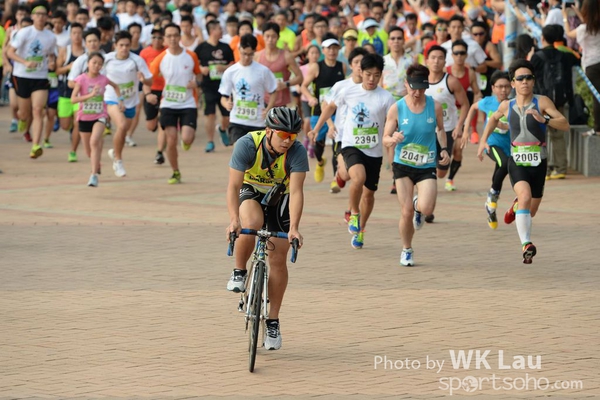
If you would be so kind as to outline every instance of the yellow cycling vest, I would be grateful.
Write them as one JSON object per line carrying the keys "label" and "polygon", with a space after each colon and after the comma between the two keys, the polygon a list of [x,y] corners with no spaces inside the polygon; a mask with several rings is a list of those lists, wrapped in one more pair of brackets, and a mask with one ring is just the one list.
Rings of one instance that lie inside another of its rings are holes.
{"label": "yellow cycling vest", "polygon": [[[244,178],[244,183],[251,185],[256,188],[256,190],[262,193],[267,193],[273,186],[286,180],[285,162],[287,153],[285,153],[277,158],[270,166],[273,176],[271,177],[268,168],[262,168],[263,162],[263,150],[262,141],[266,134],[266,131],[256,131],[254,132],[250,132],[257,150],[255,162],[251,168],[245,171]],[[286,193],[289,193],[289,182],[286,182]]]}

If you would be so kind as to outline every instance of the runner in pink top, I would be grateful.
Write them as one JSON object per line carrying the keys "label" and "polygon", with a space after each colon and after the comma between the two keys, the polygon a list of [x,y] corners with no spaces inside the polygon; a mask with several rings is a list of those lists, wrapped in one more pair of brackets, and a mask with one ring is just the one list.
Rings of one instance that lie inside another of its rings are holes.
{"label": "runner in pink top", "polygon": [[79,126],[79,131],[83,140],[86,153],[91,160],[92,172],[87,186],[94,187],[98,187],[98,175],[100,172],[100,161],[103,142],[103,133],[105,129],[108,115],[106,105],[104,101],[104,95],[107,85],[113,86],[119,99],[119,110],[124,111],[123,98],[117,85],[109,80],[105,75],[101,75],[100,71],[104,63],[104,58],[100,52],[94,52],[89,55],[88,60],[88,72],[81,74],[74,80],[75,84],[72,94],[71,100],[73,104],[82,103],[77,113],[77,119]]}

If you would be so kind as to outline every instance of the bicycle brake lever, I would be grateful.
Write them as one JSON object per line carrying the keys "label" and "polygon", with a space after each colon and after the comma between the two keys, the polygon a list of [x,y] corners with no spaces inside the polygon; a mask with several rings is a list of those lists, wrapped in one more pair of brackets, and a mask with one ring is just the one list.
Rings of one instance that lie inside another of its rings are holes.
{"label": "bicycle brake lever", "polygon": [[229,239],[229,244],[227,254],[228,256],[232,256],[233,254],[234,247],[235,241],[237,237],[236,232],[230,232]]}
{"label": "bicycle brake lever", "polygon": [[295,263],[297,259],[298,248],[299,244],[299,240],[296,238],[295,237],[292,241],[291,246],[292,244],[292,252],[290,260],[293,263]]}

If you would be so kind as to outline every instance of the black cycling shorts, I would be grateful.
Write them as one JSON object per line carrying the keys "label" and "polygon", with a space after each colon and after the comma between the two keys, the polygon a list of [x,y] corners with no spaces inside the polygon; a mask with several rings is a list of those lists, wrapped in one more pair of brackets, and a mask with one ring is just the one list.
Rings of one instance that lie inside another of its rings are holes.
{"label": "black cycling shorts", "polygon": [[547,172],[547,159],[542,160],[539,166],[533,167],[517,166],[512,157],[508,157],[508,171],[512,187],[518,182],[525,181],[530,185],[532,198],[542,198],[544,192],[546,172]]}
{"label": "black cycling shorts", "polygon": [[244,183],[240,191],[239,196],[240,204],[245,201],[255,201],[264,209],[264,216],[263,221],[266,221],[266,229],[270,231],[289,232],[290,223],[289,208],[289,194],[284,195],[276,206],[265,207],[260,204],[266,194],[260,192],[252,185]]}

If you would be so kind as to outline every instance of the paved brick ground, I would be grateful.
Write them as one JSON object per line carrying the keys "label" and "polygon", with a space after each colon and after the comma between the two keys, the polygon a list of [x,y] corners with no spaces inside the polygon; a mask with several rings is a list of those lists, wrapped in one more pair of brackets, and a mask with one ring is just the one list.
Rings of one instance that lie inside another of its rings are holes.
{"label": "paved brick ground", "polygon": [[[115,178],[106,155],[99,189],[85,187],[90,165],[80,149],[80,163],[67,164],[68,135],[61,131],[53,135],[54,147],[37,160],[27,159],[28,147],[17,134],[8,134],[8,111],[0,109],[0,268],[0,398],[103,398],[170,399],[208,397],[367,399],[372,398],[437,398],[450,395],[440,378],[489,378],[513,378],[518,389],[529,374],[528,390],[494,390],[491,381],[483,381],[481,390],[454,389],[455,396],[474,395],[499,398],[588,398],[600,395],[600,345],[598,341],[600,307],[598,257],[600,179],[589,179],[574,173],[565,181],[548,183],[541,211],[534,221],[534,239],[540,253],[531,267],[521,264],[519,242],[514,226],[501,225],[496,232],[488,229],[482,206],[492,170],[491,162],[478,163],[470,146],[456,183],[459,191],[439,194],[436,222],[417,233],[414,245],[418,268],[399,268],[398,204],[388,192],[389,172],[385,171],[363,250],[353,251],[342,217],[348,194],[329,195],[328,180],[320,185],[307,178],[305,213],[301,229],[307,240],[296,265],[290,266],[290,282],[282,313],[283,348],[276,352],[259,351],[255,375],[247,372],[247,340],[241,315],[236,311],[238,296],[224,290],[234,260],[226,257],[225,228],[228,221],[224,199],[230,150],[218,145],[215,154],[204,154],[204,132],[190,151],[180,156],[184,185],[168,186],[169,168],[153,166],[154,136],[140,128],[136,137],[140,147],[124,149],[127,178]],[[490,350],[489,369],[475,369],[475,358],[469,370],[452,368],[450,350]],[[498,351],[503,349],[506,365],[516,356],[541,356],[541,370],[503,370],[498,364]],[[540,383],[579,380],[584,388],[534,390],[533,377]],[[378,357],[411,362],[412,369],[375,366]],[[440,371],[427,368],[427,359],[445,361]],[[511,201],[506,181],[506,193],[500,200],[501,210]],[[496,387],[508,387],[497,380]]]}

